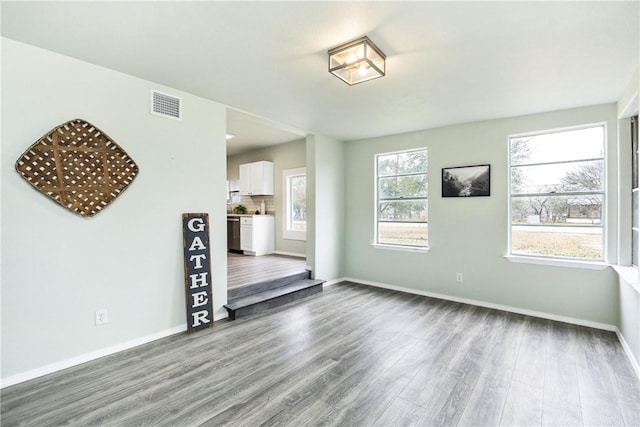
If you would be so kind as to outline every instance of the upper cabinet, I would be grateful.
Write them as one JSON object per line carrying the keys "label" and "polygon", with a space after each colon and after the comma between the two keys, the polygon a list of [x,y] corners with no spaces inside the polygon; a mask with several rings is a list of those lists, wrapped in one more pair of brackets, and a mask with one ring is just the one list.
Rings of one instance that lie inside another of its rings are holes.
{"label": "upper cabinet", "polygon": [[240,180],[227,180],[227,203],[231,203],[233,204],[237,203],[241,203],[240,186]]}
{"label": "upper cabinet", "polygon": [[274,162],[262,161],[250,163],[239,165],[240,189],[240,195],[274,195]]}

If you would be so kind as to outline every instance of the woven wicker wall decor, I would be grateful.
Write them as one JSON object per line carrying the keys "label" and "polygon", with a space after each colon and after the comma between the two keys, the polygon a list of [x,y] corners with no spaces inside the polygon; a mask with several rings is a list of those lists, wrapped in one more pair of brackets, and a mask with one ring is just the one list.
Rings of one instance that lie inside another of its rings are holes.
{"label": "woven wicker wall decor", "polygon": [[29,147],[16,162],[16,171],[36,189],[62,206],[82,216],[91,217],[113,202],[133,181],[139,171],[138,167],[130,156],[107,135],[89,122],[81,119],[74,119],[55,127]]}

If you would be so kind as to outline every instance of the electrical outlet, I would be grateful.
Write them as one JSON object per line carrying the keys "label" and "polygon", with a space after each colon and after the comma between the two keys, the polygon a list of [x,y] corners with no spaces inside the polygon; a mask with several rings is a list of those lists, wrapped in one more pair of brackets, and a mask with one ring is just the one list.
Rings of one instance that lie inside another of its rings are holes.
{"label": "electrical outlet", "polygon": [[463,274],[461,273],[456,273],[456,282],[461,282],[459,283],[463,282]]}
{"label": "electrical outlet", "polygon": [[95,324],[96,326],[108,323],[108,313],[106,309],[100,309],[95,311]]}

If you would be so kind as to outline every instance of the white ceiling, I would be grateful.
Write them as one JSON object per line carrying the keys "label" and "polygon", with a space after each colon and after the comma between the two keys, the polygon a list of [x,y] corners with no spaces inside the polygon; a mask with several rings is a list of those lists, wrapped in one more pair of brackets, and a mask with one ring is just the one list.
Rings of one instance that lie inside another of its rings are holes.
{"label": "white ceiling", "polygon": [[[405,132],[439,126],[617,101],[639,65],[639,2],[262,2],[2,2],[2,35],[230,105],[228,131],[239,135],[230,142],[248,145],[292,141],[311,131],[344,140],[348,140]],[[366,34],[387,54],[387,76],[351,87],[327,73],[327,49]],[[243,137],[243,129],[258,136]]]}
{"label": "white ceiling", "polygon": [[281,123],[274,122],[270,120],[240,111],[229,108],[227,110],[227,133],[234,135],[233,139],[227,141],[227,155],[233,155],[248,151],[262,148],[266,146],[274,145],[299,140],[305,138],[306,133]]}

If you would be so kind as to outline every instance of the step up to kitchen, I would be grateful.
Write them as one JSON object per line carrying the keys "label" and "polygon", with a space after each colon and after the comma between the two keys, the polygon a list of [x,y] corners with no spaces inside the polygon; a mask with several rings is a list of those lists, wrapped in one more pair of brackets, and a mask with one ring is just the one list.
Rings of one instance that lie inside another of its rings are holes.
{"label": "step up to kitchen", "polygon": [[243,286],[228,289],[227,293],[228,301],[231,301],[238,298],[265,291],[293,283],[300,280],[311,278],[311,272],[307,270],[285,276],[250,284]]}
{"label": "step up to kitchen", "polygon": [[230,299],[228,303],[224,306],[229,313],[229,319],[231,320],[248,315],[260,313],[268,310],[306,297],[321,292],[324,280],[302,279],[292,283],[249,295]]}

